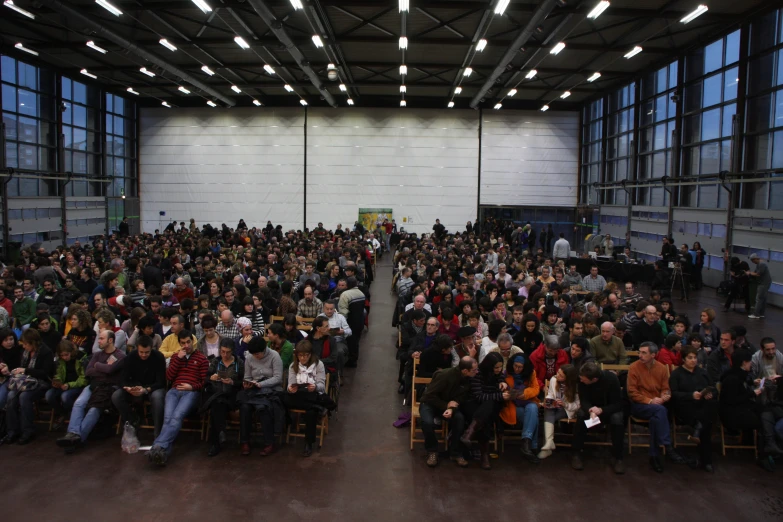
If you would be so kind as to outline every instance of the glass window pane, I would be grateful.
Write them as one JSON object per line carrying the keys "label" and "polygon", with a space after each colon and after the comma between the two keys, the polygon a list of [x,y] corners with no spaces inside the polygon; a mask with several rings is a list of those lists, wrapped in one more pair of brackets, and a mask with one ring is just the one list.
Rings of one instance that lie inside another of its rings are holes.
{"label": "glass window pane", "polygon": [[724,88],[723,101],[730,101],[736,99],[737,95],[737,88],[739,80],[737,68],[733,68],[728,70],[724,73]]}
{"label": "glass window pane", "polygon": [[110,114],[106,114],[105,121],[105,131],[107,134],[111,134],[114,132],[113,129],[113,118]]}
{"label": "glass window pane", "polygon": [[703,73],[706,74],[721,68],[723,64],[723,40],[721,39],[705,47],[704,69]]}
{"label": "glass window pane", "polygon": [[778,131],[774,133],[773,141],[772,160],[771,168],[783,168],[783,131]]}
{"label": "glass window pane", "polygon": [[667,109],[668,105],[667,101],[668,95],[665,94],[655,99],[655,121],[658,122],[667,119]]}
{"label": "glass window pane", "polygon": [[76,127],[73,127],[73,143],[72,148],[79,150],[87,150],[87,131]]}
{"label": "glass window pane", "polygon": [[86,128],[87,126],[87,108],[81,105],[75,104],[72,106],[73,114],[73,125]]}
{"label": "glass window pane", "polygon": [[11,140],[18,140],[17,123],[18,117],[14,114],[7,113],[3,113],[3,121],[5,124],[5,135],[6,139]]}
{"label": "glass window pane", "polygon": [[772,93],[748,100],[748,107],[746,116],[747,120],[747,131],[751,133],[762,131],[769,129],[772,111]]}
{"label": "glass window pane", "polygon": [[668,88],[671,89],[676,87],[678,70],[678,60],[669,65],[669,75]]}
{"label": "glass window pane", "polygon": [[737,30],[726,37],[725,65],[729,65],[738,61],[739,59],[739,52],[740,32],[741,31]]}
{"label": "glass window pane", "polygon": [[769,206],[769,210],[783,210],[783,183],[779,182],[775,183],[770,183],[769,186],[770,191]]}
{"label": "glass window pane", "polygon": [[72,96],[71,94],[72,88],[72,83],[70,79],[63,77],[61,82],[62,86],[62,95],[63,99],[71,100]]}
{"label": "glass window pane", "polygon": [[667,77],[668,67],[665,67],[657,71],[656,76],[656,93],[664,92],[667,88],[668,82]]}
{"label": "glass window pane", "polygon": [[4,56],[0,56],[0,72],[2,80],[6,82],[12,83],[16,83],[16,60],[8,56],[2,55]]}
{"label": "glass window pane", "polygon": [[720,172],[731,170],[731,140],[725,140],[721,142],[721,151]]}
{"label": "glass window pane", "polygon": [[114,112],[117,114],[124,115],[125,113],[125,100],[119,96],[115,96],[114,99]]}
{"label": "glass window pane", "polygon": [[780,90],[775,93],[776,101],[774,127],[783,127],[783,90]]}
{"label": "glass window pane", "polygon": [[719,162],[720,158],[719,153],[719,143],[712,143],[701,146],[701,166],[699,174],[701,175],[710,174],[715,174],[719,172]]}
{"label": "glass window pane", "polygon": [[777,73],[777,80],[776,85],[783,85],[783,51],[777,51],[778,58]]}
{"label": "glass window pane", "polygon": [[768,53],[749,62],[748,79],[748,90],[749,94],[755,94],[772,86],[775,57],[774,53]]}
{"label": "glass window pane", "polygon": [[684,118],[683,143],[691,143],[699,141],[701,132],[701,122],[702,114],[698,113]]}
{"label": "glass window pane", "polygon": [[4,84],[2,86],[2,106],[3,110],[14,112],[18,112],[17,110],[16,93],[16,89],[10,85]]}
{"label": "glass window pane", "polygon": [[[699,207],[708,208],[718,208],[718,185],[700,185],[698,189],[699,198],[698,203]],[[696,233],[696,223],[693,223],[694,230],[690,233]]]}
{"label": "glass window pane", "polygon": [[33,145],[28,145],[20,144],[18,148],[19,152],[19,169],[38,169],[38,154],[37,147]]}
{"label": "glass window pane", "polygon": [[667,136],[666,124],[660,124],[655,127],[655,134],[654,149],[659,150],[665,148],[666,144],[666,134]]}
{"label": "glass window pane", "polygon": [[38,98],[36,94],[27,90],[19,89],[18,92],[18,104],[19,102],[18,112],[24,114],[31,116],[38,116]]}
{"label": "glass window pane", "polygon": [[38,88],[37,79],[37,68],[22,62],[18,62],[18,80],[17,84],[22,87],[27,87],[34,90]]}
{"label": "glass window pane", "polygon": [[721,102],[721,91],[723,79],[722,75],[718,74],[704,80],[703,107],[708,107],[717,104]]}
{"label": "glass window pane", "polygon": [[38,196],[38,181],[34,179],[20,178],[20,196]]}
{"label": "glass window pane", "polygon": [[82,174],[87,174],[87,155],[82,152],[74,152],[73,157],[72,172]]}
{"label": "glass window pane", "polygon": [[72,85],[72,97],[73,101],[84,104],[86,103],[87,94],[86,93],[86,85],[73,80]]}
{"label": "glass window pane", "polygon": [[721,113],[721,109],[712,109],[714,110],[707,111],[703,113],[701,127],[702,131],[701,136],[702,141],[714,139],[720,137],[721,124],[720,119]]}
{"label": "glass window pane", "polygon": [[778,11],[773,11],[751,23],[750,53],[754,54],[774,46],[777,33],[777,27]]}
{"label": "glass window pane", "polygon": [[18,139],[21,141],[34,144],[38,143],[38,123],[35,119],[24,117],[20,117],[18,121]]}
{"label": "glass window pane", "polygon": [[746,169],[751,170],[768,169],[770,161],[769,158],[769,151],[770,139],[769,134],[765,133],[758,136],[748,137],[746,143]]}
{"label": "glass window pane", "polygon": [[106,105],[105,110],[108,112],[113,112],[114,110],[114,100],[115,96],[111,94],[107,93],[105,99],[106,97]]}
{"label": "glass window pane", "polygon": [[723,110],[722,123],[721,136],[726,137],[731,136],[732,130],[732,118],[736,112],[736,104],[730,104],[723,107],[722,112]]}
{"label": "glass window pane", "polygon": [[685,87],[685,104],[684,108],[685,112],[690,112],[702,108],[702,82],[700,81]]}

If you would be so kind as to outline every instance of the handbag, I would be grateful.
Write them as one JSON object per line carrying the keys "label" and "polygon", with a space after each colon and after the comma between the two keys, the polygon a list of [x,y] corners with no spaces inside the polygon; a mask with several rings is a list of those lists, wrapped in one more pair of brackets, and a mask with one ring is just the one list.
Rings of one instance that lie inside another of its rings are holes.
{"label": "handbag", "polygon": [[29,376],[25,374],[21,374],[12,376],[9,382],[8,387],[9,390],[21,392],[34,390],[38,387],[39,383],[38,379]]}

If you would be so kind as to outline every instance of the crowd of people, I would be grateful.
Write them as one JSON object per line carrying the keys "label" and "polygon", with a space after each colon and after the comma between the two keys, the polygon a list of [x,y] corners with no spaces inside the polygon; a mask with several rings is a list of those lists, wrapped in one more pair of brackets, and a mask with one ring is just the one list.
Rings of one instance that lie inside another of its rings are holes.
{"label": "crowd of people", "polygon": [[314,230],[282,232],[282,226],[248,227],[242,219],[235,227],[171,223],[163,232],[130,236],[126,220],[118,233],[83,246],[79,241],[53,251],[22,249],[20,260],[0,270],[0,445],[27,444],[35,439],[37,416],[51,408],[53,430],[65,432],[55,441],[68,455],[88,446],[89,441],[114,432],[118,419],[135,429],[151,426],[155,438],[148,455],[152,463],[165,466],[185,422],[208,423],[209,456],[215,457],[225,448],[231,415],[239,415],[239,453],[250,456],[254,430],[261,439],[261,456],[274,454],[295,409],[303,419],[306,458],[313,453],[318,419],[334,410],[345,368],[357,367],[369,307],[374,255],[382,253],[376,236],[386,238],[385,225],[369,232],[357,223],[353,230],[327,231],[320,222]]}
{"label": "crowd of people", "polygon": [[[718,426],[752,446],[757,432],[759,465],[772,472],[783,441],[783,356],[772,337],[751,339],[743,324],[721,329],[715,310],[705,307],[696,320],[675,311],[675,301],[664,291],[638,292],[634,281],[606,281],[596,265],[583,275],[546,241],[536,248],[531,226],[504,226],[490,220],[480,228],[469,223],[465,230],[450,234],[438,221],[429,235],[403,237],[395,253],[393,290],[399,296],[392,323],[400,330],[397,351],[399,392],[410,407],[414,367],[417,377],[432,378],[428,385],[415,389],[429,467],[437,466],[440,458],[438,434],[444,421],[448,423],[450,457],[460,466],[469,466],[473,441],[477,442],[481,467],[490,470],[489,441],[512,430],[521,430],[521,452],[533,464],[553,454],[559,421],[569,419],[564,429],[571,434],[571,466],[578,471],[584,468],[583,449],[591,434],[604,431],[611,442],[612,467],[619,475],[626,471],[623,457],[629,417],[636,430],[649,434],[649,464],[656,472],[663,472],[663,454],[670,462],[714,472],[712,432]],[[675,423],[698,449],[693,456],[674,448],[671,425]],[[758,268],[750,276],[768,275],[767,266],[752,254]],[[400,424],[411,420],[410,412],[400,415]]]}

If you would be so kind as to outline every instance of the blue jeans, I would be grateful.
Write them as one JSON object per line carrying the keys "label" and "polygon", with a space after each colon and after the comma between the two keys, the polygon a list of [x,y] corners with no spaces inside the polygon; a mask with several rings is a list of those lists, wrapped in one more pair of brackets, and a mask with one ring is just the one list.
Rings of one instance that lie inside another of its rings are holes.
{"label": "blue jeans", "polygon": [[754,311],[754,315],[759,316],[763,316],[765,312],[767,298],[768,292],[768,287],[764,286],[765,287],[759,286],[757,290],[756,297],[756,301]]}
{"label": "blue jeans", "polygon": [[9,391],[7,402],[6,414],[7,428],[8,433],[17,435],[22,434],[34,434],[35,430],[34,421],[34,404],[44,396],[48,387],[39,385],[35,390],[19,392],[20,391]]}
{"label": "blue jeans", "polygon": [[658,456],[660,446],[668,447],[671,443],[670,434],[670,426],[668,418],[668,411],[664,405],[634,403],[631,406],[631,414],[635,417],[648,420],[648,425],[650,433],[650,445],[649,454],[654,457]]}
{"label": "blue jeans", "polygon": [[779,441],[783,442],[783,417],[776,422],[775,427],[775,432],[776,436]]}
{"label": "blue jeans", "polygon": [[73,406],[70,420],[67,432],[79,435],[82,442],[85,442],[89,435],[96,425],[100,417],[101,411],[97,408],[87,408],[88,402],[92,394],[90,385],[84,388]]}
{"label": "blue jeans", "polygon": [[538,405],[534,403],[528,403],[526,406],[516,406],[517,426],[522,426],[522,438],[532,439],[531,445],[533,449],[538,449],[538,429],[539,425],[538,410]]}
{"label": "blue jeans", "polygon": [[10,381],[10,376],[4,383],[0,384],[0,410],[4,410],[6,405],[7,400],[9,391],[8,389],[8,385]]}
{"label": "blue jeans", "polygon": [[171,447],[181,428],[184,418],[191,414],[198,406],[200,396],[200,392],[190,391],[182,391],[174,389],[170,389],[165,396],[165,404],[163,426],[159,435],[155,440],[153,445],[158,446],[165,450],[167,454],[171,454]]}
{"label": "blue jeans", "polygon": [[72,409],[75,402],[83,390],[83,388],[72,388],[64,391],[57,388],[51,388],[46,392],[45,399],[51,405],[57,415],[63,415]]}

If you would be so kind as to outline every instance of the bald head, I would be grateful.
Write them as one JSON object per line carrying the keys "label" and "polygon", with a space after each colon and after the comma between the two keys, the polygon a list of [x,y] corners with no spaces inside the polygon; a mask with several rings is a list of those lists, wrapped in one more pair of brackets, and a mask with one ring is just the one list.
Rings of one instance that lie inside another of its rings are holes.
{"label": "bald head", "polygon": [[232,312],[229,310],[224,310],[221,314],[221,320],[224,324],[228,326],[232,325],[234,321],[234,317]]}

